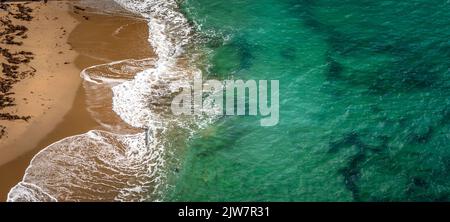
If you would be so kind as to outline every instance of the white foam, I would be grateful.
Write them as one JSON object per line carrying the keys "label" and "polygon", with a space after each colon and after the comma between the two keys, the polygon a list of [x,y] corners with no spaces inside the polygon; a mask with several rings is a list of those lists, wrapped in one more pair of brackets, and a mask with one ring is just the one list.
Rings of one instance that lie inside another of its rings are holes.
{"label": "white foam", "polygon": [[45,192],[39,187],[33,184],[28,183],[24,182],[21,182],[12,189],[11,190],[8,195],[8,201],[13,202],[57,202],[56,198],[52,197],[52,196]]}
{"label": "white foam", "polygon": [[129,135],[119,135],[103,131],[91,131],[84,134],[70,137],[55,143],[43,150],[35,156],[27,170],[23,181],[14,187],[8,195],[8,201],[53,201],[57,200],[72,201],[106,201],[110,200],[131,201],[143,201],[155,194],[155,187],[152,183],[157,180],[158,174],[156,174],[157,168],[163,165],[162,153],[157,149],[152,149],[146,146],[144,133]]}

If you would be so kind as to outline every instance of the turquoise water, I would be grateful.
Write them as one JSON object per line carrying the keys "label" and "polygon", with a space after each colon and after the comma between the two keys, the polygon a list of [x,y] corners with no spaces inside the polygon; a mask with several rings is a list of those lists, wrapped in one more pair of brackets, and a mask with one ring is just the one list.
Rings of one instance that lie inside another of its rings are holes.
{"label": "turquoise water", "polygon": [[280,123],[274,127],[261,127],[257,117],[225,117],[196,134],[181,158],[182,165],[171,181],[173,186],[168,195],[170,200],[185,201],[448,201],[450,196],[450,3],[446,0],[410,0],[406,1],[364,0],[188,0],[181,2],[183,11],[190,20],[201,27],[199,32],[210,39],[204,46],[211,50],[208,61],[211,65],[209,78],[264,79],[280,81]]}

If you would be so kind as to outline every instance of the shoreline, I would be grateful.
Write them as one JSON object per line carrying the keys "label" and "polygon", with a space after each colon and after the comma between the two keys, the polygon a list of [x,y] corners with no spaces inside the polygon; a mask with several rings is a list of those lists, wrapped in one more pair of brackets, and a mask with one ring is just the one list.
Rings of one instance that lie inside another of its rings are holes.
{"label": "shoreline", "polygon": [[[83,86],[80,72],[84,69],[91,66],[126,59],[140,59],[152,57],[154,54],[148,42],[148,27],[144,20],[130,16],[101,13],[95,8],[84,8],[86,4],[79,4],[84,7],[72,7],[74,2],[83,3],[78,1],[67,1],[63,2],[54,2],[50,4],[67,4],[67,8],[63,10],[65,14],[60,16],[75,20],[76,24],[67,36],[65,40],[68,46],[66,50],[75,53],[69,65],[75,70],[72,83],[77,86],[73,89],[73,98],[64,97],[66,111],[62,110],[60,119],[52,118],[53,123],[43,121],[50,130],[38,140],[28,144],[18,151],[8,152],[3,145],[0,145],[0,154],[7,153],[10,160],[3,159],[0,163],[0,177],[3,181],[0,185],[0,199],[5,200],[10,188],[19,182],[34,155],[49,145],[69,136],[73,136],[94,129],[101,129],[100,125],[93,119],[87,110],[87,93]],[[32,128],[31,120],[26,128]],[[63,88],[58,92],[70,90]],[[44,51],[49,49],[41,46]],[[143,43],[148,47],[142,47]]]}

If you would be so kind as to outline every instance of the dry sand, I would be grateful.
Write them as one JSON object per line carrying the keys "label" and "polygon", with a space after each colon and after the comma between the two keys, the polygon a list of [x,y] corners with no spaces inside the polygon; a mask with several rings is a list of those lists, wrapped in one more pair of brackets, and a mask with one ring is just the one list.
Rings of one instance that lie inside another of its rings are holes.
{"label": "dry sand", "polygon": [[[25,170],[33,156],[48,145],[66,137],[82,133],[100,127],[92,118],[86,110],[86,97],[85,92],[81,84],[82,80],[79,76],[81,70],[93,65],[131,58],[138,59],[147,58],[154,55],[148,44],[148,29],[145,21],[129,14],[119,15],[123,13],[100,13],[99,10],[89,6],[89,2],[69,1],[50,1],[46,4],[42,3],[31,3],[27,6],[33,8],[34,19],[23,23],[29,30],[22,46],[13,46],[34,53],[34,59],[28,64],[37,70],[33,77],[27,78],[14,85],[13,90],[17,105],[3,110],[17,115],[32,116],[28,121],[1,121],[0,125],[6,126],[6,135],[0,139],[0,200],[5,200],[9,189],[21,180]],[[111,0],[106,0],[105,3],[112,4]],[[74,4],[83,8],[74,7]]]}
{"label": "dry sand", "polygon": [[0,166],[27,151],[30,146],[34,145],[54,128],[58,122],[62,121],[63,117],[70,109],[81,81],[78,76],[79,70],[73,63],[77,55],[76,51],[70,50],[71,46],[67,42],[68,36],[78,23],[74,17],[66,16],[69,6],[62,2],[50,2],[45,5],[41,3],[28,4],[35,10],[31,13],[34,17],[32,21],[26,21],[20,22],[14,19],[13,23],[19,23],[30,29],[27,33],[28,38],[23,40],[23,45],[19,46],[1,45],[8,48],[12,51],[29,51],[34,53],[34,57],[28,65],[37,70],[33,77],[27,78],[14,85],[13,89],[16,106],[8,107],[1,111],[16,115],[32,117],[27,121],[2,121],[2,125],[6,126],[6,133],[0,141]]}

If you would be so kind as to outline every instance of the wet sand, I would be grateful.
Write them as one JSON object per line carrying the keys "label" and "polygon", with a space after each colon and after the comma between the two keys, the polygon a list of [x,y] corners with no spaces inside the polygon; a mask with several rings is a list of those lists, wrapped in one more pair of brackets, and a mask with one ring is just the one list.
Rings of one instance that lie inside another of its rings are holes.
{"label": "wet sand", "polygon": [[[82,85],[82,80],[79,76],[81,70],[94,65],[131,58],[136,59],[148,58],[154,55],[148,44],[148,29],[145,21],[135,16],[125,13],[101,13],[95,4],[90,6],[88,1],[61,1],[55,2],[49,1],[46,5],[42,3],[33,3],[28,6],[37,8],[32,12],[37,14],[34,20],[28,22],[29,36],[30,45],[24,42],[23,47],[35,54],[35,59],[31,62],[37,71],[34,77],[19,82],[15,88],[19,92],[15,96],[26,98],[27,104],[18,104],[14,107],[18,114],[28,115],[33,114],[28,122],[24,121],[20,123],[8,123],[6,140],[0,139],[0,200],[5,200],[10,188],[20,181],[32,157],[43,148],[65,137],[83,133],[92,129],[102,128],[90,115],[86,109],[86,92]],[[51,13],[54,18],[56,12],[58,19],[53,20],[58,26],[51,26],[46,18]],[[48,44],[30,44],[39,40]],[[44,32],[42,26],[49,29]],[[113,1],[105,1],[111,5]],[[36,99],[29,96],[36,95]],[[36,101],[34,105],[29,101]],[[14,130],[18,132],[13,134]]]}

